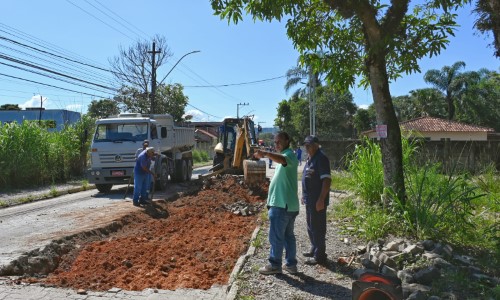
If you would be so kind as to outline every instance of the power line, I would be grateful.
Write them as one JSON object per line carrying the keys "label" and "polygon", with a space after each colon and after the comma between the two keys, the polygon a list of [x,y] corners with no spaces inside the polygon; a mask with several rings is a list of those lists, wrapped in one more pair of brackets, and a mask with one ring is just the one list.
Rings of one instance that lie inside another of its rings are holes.
{"label": "power line", "polygon": [[237,86],[246,85],[264,82],[280,79],[286,77],[286,75],[282,76],[279,76],[271,78],[253,81],[244,82],[238,83],[227,84],[215,85],[201,85],[185,86],[183,87],[190,88],[205,88],[218,87],[222,87]]}
{"label": "power line", "polygon": [[[116,92],[117,90],[113,88],[109,87],[99,84],[94,83],[84,80],[71,76],[58,72],[29,63],[24,62],[17,59],[10,58],[4,55],[0,54],[0,58],[14,62],[20,64],[47,72],[60,76],[65,77],[70,79],[99,87],[105,89],[111,90]],[[29,70],[12,65],[3,63],[0,63],[8,66],[20,69],[25,71],[29,71]],[[37,74],[45,76],[47,76],[42,73],[37,73]]]}
{"label": "power line", "polygon": [[68,91],[74,92],[79,94],[83,94],[96,97],[103,98],[109,98],[107,97],[101,96],[73,90],[56,86],[39,82],[27,79],[9,75],[2,73],[0,73],[1,76],[3,76],[16,79],[34,83],[38,84],[55,88]]}
{"label": "power line", "polygon": [[86,10],[70,1],[71,0],[66,0],[66,1],[84,12],[97,20],[102,23],[116,31],[127,37],[133,41],[135,41],[135,39],[126,34],[109,24],[97,17],[92,14]]}
{"label": "power line", "polygon": [[199,111],[207,115],[215,118],[222,119],[222,118],[208,113],[188,103],[187,105],[194,108]]}
{"label": "power line", "polygon": [[115,12],[112,10],[108,8],[100,2],[98,0],[94,0],[94,1],[107,10],[125,22],[130,25],[134,28],[139,32],[143,34],[149,38],[149,34],[146,33],[136,26],[125,19],[123,18]]}

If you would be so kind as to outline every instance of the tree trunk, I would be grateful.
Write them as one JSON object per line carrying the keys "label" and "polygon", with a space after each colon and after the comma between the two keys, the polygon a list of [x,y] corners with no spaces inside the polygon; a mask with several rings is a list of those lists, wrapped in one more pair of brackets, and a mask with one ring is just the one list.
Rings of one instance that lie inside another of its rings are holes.
{"label": "tree trunk", "polygon": [[[369,77],[377,118],[377,124],[382,125],[387,125],[387,138],[382,138],[380,143],[381,147],[384,173],[384,186],[393,192],[404,204],[406,200],[403,168],[402,153],[401,133],[399,125],[393,105],[389,89],[389,84],[385,66],[386,66],[383,55],[373,55],[371,60],[367,62],[367,67],[369,71]],[[384,201],[387,201],[387,196],[391,196],[384,193]]]}

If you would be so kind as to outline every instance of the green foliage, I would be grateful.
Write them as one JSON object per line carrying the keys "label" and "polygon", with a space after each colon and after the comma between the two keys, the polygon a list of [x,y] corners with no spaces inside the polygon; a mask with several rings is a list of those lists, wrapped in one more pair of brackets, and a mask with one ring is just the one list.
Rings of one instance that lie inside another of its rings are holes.
{"label": "green foliage", "polygon": [[200,150],[195,149],[193,152],[193,162],[196,163],[207,162],[211,160],[211,159],[208,154],[208,152]]}
{"label": "green foliage", "polygon": [[380,148],[378,144],[365,138],[362,145],[357,145],[352,153],[347,156],[348,168],[352,174],[351,183],[355,191],[367,204],[372,205],[380,202],[383,191],[383,175],[382,156]]}
{"label": "green foliage", "polygon": [[84,131],[91,132],[94,119],[84,116],[81,121],[72,126],[68,126],[59,132],[49,132],[44,128],[39,126],[37,122],[25,122],[21,124],[13,123],[5,124],[0,127],[0,186],[4,189],[26,187],[65,181],[74,176],[80,176],[83,172],[90,141]]}
{"label": "green foliage", "polygon": [[102,99],[100,100],[92,100],[88,107],[88,114],[90,117],[97,118],[103,118],[108,117],[112,115],[116,115],[120,113],[120,110],[117,102],[113,100],[109,99]]}
{"label": "green foliage", "polygon": [[351,174],[347,172],[342,172],[332,171],[331,184],[331,189],[335,190],[339,190],[346,191],[350,189],[352,181],[351,176]]}
{"label": "green foliage", "polygon": [[397,207],[403,218],[409,232],[419,239],[428,238],[446,239],[461,243],[461,239],[466,232],[473,229],[474,224],[471,222],[471,218],[473,210],[473,200],[484,195],[477,194],[477,188],[468,184],[466,177],[462,175],[454,176],[444,176],[439,173],[440,167],[438,164],[424,166],[423,168],[408,168],[406,175],[408,198],[404,206],[396,199]]}

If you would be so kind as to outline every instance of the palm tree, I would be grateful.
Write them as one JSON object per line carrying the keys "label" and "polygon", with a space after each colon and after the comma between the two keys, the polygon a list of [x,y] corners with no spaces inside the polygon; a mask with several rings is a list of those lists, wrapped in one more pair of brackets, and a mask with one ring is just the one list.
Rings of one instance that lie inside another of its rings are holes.
{"label": "palm tree", "polygon": [[475,23],[474,26],[477,30],[484,34],[486,32],[491,31],[493,35],[494,40],[492,44],[495,48],[494,55],[500,59],[500,0],[478,0],[475,8],[473,12],[477,14],[478,18]]}
{"label": "palm tree", "polygon": [[440,70],[432,69],[426,72],[424,76],[425,82],[432,84],[436,88],[444,93],[448,108],[448,119],[451,120],[455,117],[455,99],[462,89],[464,85],[464,79],[465,79],[459,71],[460,69],[465,67],[465,63],[463,61],[459,61],[450,66],[445,66]]}
{"label": "palm tree", "polygon": [[297,66],[290,69],[286,72],[287,81],[285,85],[285,90],[287,93],[295,86],[301,84],[305,86],[300,88],[299,88],[293,93],[292,98],[302,97],[306,98],[307,89],[313,87],[317,87],[322,85],[319,73],[314,73],[310,77],[311,73],[308,69],[310,68]]}

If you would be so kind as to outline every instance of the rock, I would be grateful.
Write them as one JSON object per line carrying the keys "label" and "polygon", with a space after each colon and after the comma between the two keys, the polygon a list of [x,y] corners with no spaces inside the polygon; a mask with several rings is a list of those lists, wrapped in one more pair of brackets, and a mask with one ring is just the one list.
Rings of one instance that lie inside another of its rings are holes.
{"label": "rock", "polygon": [[407,270],[401,270],[397,272],[397,277],[404,283],[414,283],[414,278],[412,272],[411,272]]}
{"label": "rock", "polygon": [[82,295],[86,295],[87,293],[87,291],[83,289],[78,289],[77,292],[77,294]]}
{"label": "rock", "polygon": [[423,253],[424,249],[422,247],[415,244],[414,245],[410,245],[404,249],[403,250],[402,252],[405,253],[409,253],[413,255],[414,256],[418,254],[419,254]]}
{"label": "rock", "polygon": [[423,269],[414,274],[415,281],[418,283],[425,284],[431,284],[440,277],[441,273],[440,273],[439,269],[438,269],[434,267],[430,267],[430,268]]}
{"label": "rock", "polygon": [[421,243],[423,247],[426,251],[431,251],[433,250],[435,245],[434,241],[430,240],[425,240],[421,242]]}
{"label": "rock", "polygon": [[440,257],[438,257],[432,261],[432,265],[436,267],[441,268],[452,267],[453,265],[444,259]]}
{"label": "rock", "polygon": [[357,246],[356,248],[356,252],[359,254],[363,254],[366,253],[367,249],[367,247],[365,246],[359,245],[361,246]]}
{"label": "rock", "polygon": [[440,255],[436,253],[430,252],[426,252],[421,256],[424,258],[428,260],[433,260],[437,258],[441,258],[441,255]]}
{"label": "rock", "polygon": [[384,265],[381,269],[381,273],[385,275],[393,277],[397,277],[397,270],[386,265]]}
{"label": "rock", "polygon": [[403,284],[402,288],[403,290],[403,298],[405,299],[410,296],[413,292],[420,291],[426,293],[430,292],[431,288],[431,287],[425,285],[413,283],[411,284]]}
{"label": "rock", "polygon": [[468,266],[472,264],[474,260],[472,257],[464,255],[453,255],[453,258],[454,260],[459,262],[464,265]]}
{"label": "rock", "polygon": [[361,263],[364,267],[368,269],[377,270],[379,269],[379,265],[378,265],[374,262],[371,260],[367,258],[363,258],[365,259],[362,259]]}
{"label": "rock", "polygon": [[122,289],[114,287],[110,289],[107,291],[110,293],[117,293],[121,291]]}
{"label": "rock", "polygon": [[389,243],[381,249],[384,251],[399,251],[399,247],[402,245],[404,245],[404,241],[402,240],[397,240],[395,241],[389,242]]}
{"label": "rock", "polygon": [[429,300],[441,300],[441,298],[437,296],[433,295],[434,296],[430,296],[429,298],[426,299]]}
{"label": "rock", "polygon": [[409,295],[408,298],[405,299],[410,300],[426,300],[427,298],[427,297],[422,291],[418,290]]}
{"label": "rock", "polygon": [[383,252],[379,252],[377,255],[377,259],[384,264],[390,267],[391,268],[397,268],[397,266],[396,262],[385,253]]}

